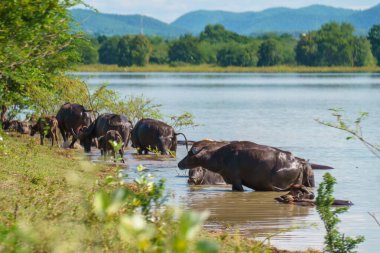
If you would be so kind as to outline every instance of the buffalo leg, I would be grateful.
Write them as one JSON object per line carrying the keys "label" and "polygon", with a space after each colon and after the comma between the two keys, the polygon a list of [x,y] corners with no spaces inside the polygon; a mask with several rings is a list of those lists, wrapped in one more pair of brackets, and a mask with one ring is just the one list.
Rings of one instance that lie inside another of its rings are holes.
{"label": "buffalo leg", "polygon": [[77,140],[73,135],[72,140],[72,141],[70,145],[69,144],[69,148],[73,148],[75,143]]}
{"label": "buffalo leg", "polygon": [[59,127],[60,132],[63,139],[63,142],[66,142],[68,138],[68,137],[65,130],[61,127]]}
{"label": "buffalo leg", "polygon": [[44,140],[43,142],[44,138],[44,135],[42,134],[40,134],[40,145],[44,145]]}
{"label": "buffalo leg", "polygon": [[168,154],[166,149],[162,141],[159,141],[158,145],[157,147],[161,154],[162,155],[166,155]]}
{"label": "buffalo leg", "polygon": [[236,183],[232,184],[232,191],[236,191],[243,192],[244,190],[242,184],[234,184]]}
{"label": "buffalo leg", "polygon": [[55,140],[58,147],[59,147],[58,138],[57,132],[56,129],[53,131],[53,137]]}
{"label": "buffalo leg", "polygon": [[125,163],[125,161],[123,157],[124,153],[124,150],[122,149],[120,149],[119,152],[121,159],[122,162]]}
{"label": "buffalo leg", "polygon": [[54,144],[54,135],[52,131],[50,130],[49,134],[49,138],[51,138],[51,145],[53,148]]}

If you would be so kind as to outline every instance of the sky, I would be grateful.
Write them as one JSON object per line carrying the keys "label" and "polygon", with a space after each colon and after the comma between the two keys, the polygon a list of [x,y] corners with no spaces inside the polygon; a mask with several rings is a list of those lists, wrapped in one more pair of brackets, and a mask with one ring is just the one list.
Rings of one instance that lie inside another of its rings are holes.
{"label": "sky", "polygon": [[251,11],[258,11],[273,7],[284,7],[297,8],[315,4],[329,5],[330,6],[354,9],[366,9],[380,3],[380,0],[295,0],[281,1],[275,0],[85,0],[85,2],[99,11],[104,13],[127,14],[141,14],[153,17],[165,22],[171,22],[180,16],[188,12],[196,10],[221,10],[238,12]]}

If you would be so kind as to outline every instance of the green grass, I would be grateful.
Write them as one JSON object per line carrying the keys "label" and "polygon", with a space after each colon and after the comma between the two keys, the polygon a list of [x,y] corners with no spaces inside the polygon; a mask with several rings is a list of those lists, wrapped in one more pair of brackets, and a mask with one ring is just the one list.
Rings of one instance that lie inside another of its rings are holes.
{"label": "green grass", "polygon": [[[118,185],[108,185],[104,183],[107,176],[114,176],[117,172],[117,168],[103,165],[95,165],[81,158],[82,151],[66,150],[55,147],[38,145],[38,139],[14,134],[5,134],[0,131],[0,136],[4,137],[0,144],[0,252],[128,252],[128,245],[119,238],[117,227],[117,221],[103,221],[97,218],[93,211],[92,205],[95,192],[99,190],[114,190]],[[269,247],[259,248],[258,242],[220,232],[214,233],[203,231],[202,236],[209,239],[216,240],[220,245],[220,252],[264,252]],[[271,249],[275,252],[289,252],[275,249]]]}
{"label": "green grass", "polygon": [[181,65],[177,66],[163,65],[150,65],[142,67],[137,66],[127,67],[119,67],[115,65],[92,64],[94,65],[79,65],[74,68],[73,71],[82,72],[177,72],[200,73],[367,73],[380,72],[380,67],[317,67],[295,66],[284,66],[262,67],[223,67],[212,65]]}

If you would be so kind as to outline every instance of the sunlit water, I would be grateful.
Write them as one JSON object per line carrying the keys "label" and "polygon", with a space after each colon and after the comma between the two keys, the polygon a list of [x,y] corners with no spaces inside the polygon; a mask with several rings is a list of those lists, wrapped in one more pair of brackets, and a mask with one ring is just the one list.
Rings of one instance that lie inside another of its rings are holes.
{"label": "sunlit water", "polygon": [[[107,83],[122,96],[138,95],[143,94],[162,106],[163,111],[167,116],[188,111],[194,114],[196,120],[201,126],[183,131],[191,141],[206,138],[221,140],[247,140],[278,147],[291,151],[298,156],[308,159],[313,162],[332,166],[337,169],[331,172],[338,182],[335,193],[335,198],[351,200],[355,205],[342,217],[341,230],[350,236],[364,235],[366,239],[359,249],[360,252],[377,252],[380,238],[380,228],[367,212],[374,212],[380,219],[380,160],[375,157],[360,143],[354,140],[346,141],[347,134],[318,124],[313,119],[318,118],[332,120],[327,108],[344,108],[347,116],[353,119],[361,111],[369,112],[369,117],[363,124],[363,134],[371,141],[380,143],[380,74],[230,74],[116,73],[75,73],[94,87]],[[133,150],[128,150],[129,168],[126,173],[133,173],[131,169],[142,162],[155,176],[165,178],[168,191],[175,194],[172,204],[182,204],[187,208],[210,211],[210,217],[205,227],[212,229],[227,229],[232,233],[239,231],[247,236],[262,238],[283,231],[271,239],[271,243],[281,248],[290,249],[322,248],[324,232],[323,226],[314,208],[293,206],[276,203],[273,198],[282,194],[273,192],[265,193],[248,190],[243,193],[232,192],[229,186],[189,187],[186,182],[188,178],[181,176],[184,172],[178,170],[176,164],[185,155],[186,149],[180,145],[176,160],[155,161],[147,159],[142,160],[132,156]],[[315,171],[317,185],[321,180],[324,171]]]}

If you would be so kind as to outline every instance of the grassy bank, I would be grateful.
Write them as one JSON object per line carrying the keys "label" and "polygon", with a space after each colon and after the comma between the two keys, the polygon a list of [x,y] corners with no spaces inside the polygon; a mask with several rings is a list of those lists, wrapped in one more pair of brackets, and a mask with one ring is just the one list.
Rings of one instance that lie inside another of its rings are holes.
{"label": "grassy bank", "polygon": [[142,67],[135,66],[129,67],[119,67],[115,65],[92,64],[94,65],[79,65],[74,68],[73,71],[84,72],[175,72],[198,73],[369,73],[380,72],[380,67],[317,67],[295,66],[284,66],[262,67],[223,67],[212,65],[185,65],[181,66],[159,65],[150,65]]}
{"label": "grassy bank", "polygon": [[[109,192],[121,187],[132,187],[128,185],[112,184],[104,183],[119,172],[117,168],[104,165],[95,165],[81,158],[82,151],[66,150],[55,147],[42,146],[38,145],[38,139],[24,136],[6,135],[0,131],[3,140],[0,139],[0,252],[132,252],[128,243],[120,239],[118,219],[110,217],[101,219],[95,214],[93,206],[95,194],[100,191]],[[212,233],[203,231],[198,237],[213,241],[220,245],[218,252],[263,252],[269,248],[254,241],[226,234],[222,232]],[[165,232],[169,238],[176,228],[173,221],[167,222],[174,225]],[[264,252],[289,252],[273,249]],[[201,251],[205,252],[216,252],[214,251]]]}

